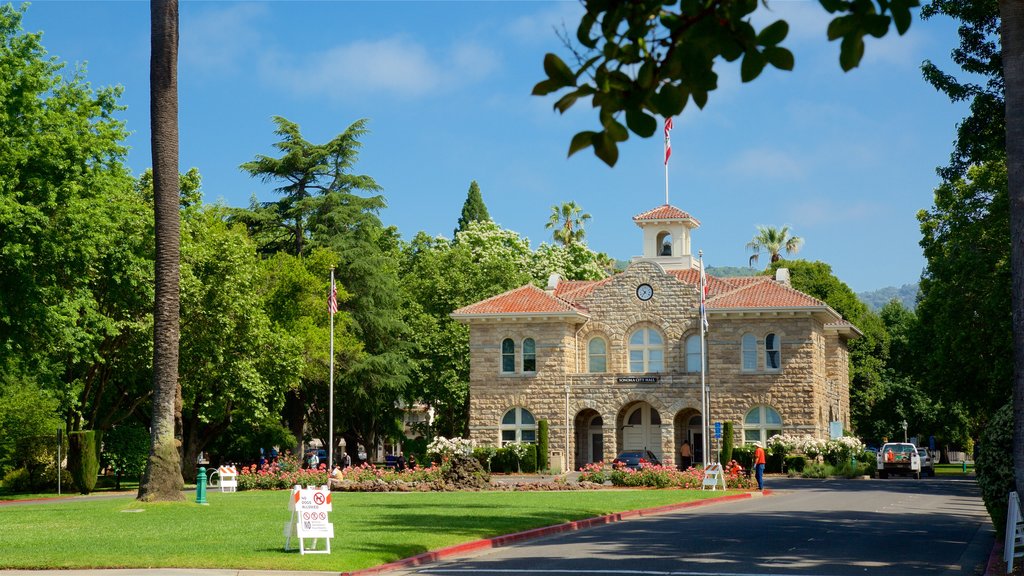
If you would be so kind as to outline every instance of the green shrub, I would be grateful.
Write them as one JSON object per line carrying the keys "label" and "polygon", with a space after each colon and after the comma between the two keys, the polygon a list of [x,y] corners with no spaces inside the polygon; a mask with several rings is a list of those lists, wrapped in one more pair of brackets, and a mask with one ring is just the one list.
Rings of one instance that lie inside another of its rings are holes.
{"label": "green shrub", "polygon": [[814,478],[821,479],[829,477],[831,472],[828,466],[822,463],[813,462],[806,465],[802,473],[802,477],[807,478]]}
{"label": "green shrub", "polygon": [[521,466],[522,473],[534,473],[538,471],[538,446],[534,444],[527,444],[527,449],[525,454],[522,459]]}
{"label": "green shrub", "polygon": [[425,463],[429,462],[426,455],[427,451],[428,439],[421,437],[414,439],[406,439],[402,441],[402,445],[403,453],[408,461],[409,456],[414,456],[417,462]]}
{"label": "green shrub", "polygon": [[536,465],[537,470],[547,470],[549,467],[548,457],[549,453],[549,422],[545,419],[538,420],[537,440],[538,438],[536,457]]}
{"label": "green shrub", "polygon": [[807,461],[806,457],[802,455],[789,455],[785,457],[785,467],[786,471],[791,472],[802,473],[806,467]]}
{"label": "green shrub", "polygon": [[0,485],[5,491],[13,493],[27,493],[33,491],[29,473],[27,469],[23,468],[17,468],[5,474]]}
{"label": "green shrub", "polygon": [[94,490],[99,470],[99,461],[102,432],[93,430],[74,431],[68,434],[69,451],[68,456],[68,467],[77,488],[83,494],[88,494]]}
{"label": "green shrub", "polygon": [[497,471],[492,466],[494,463],[494,459],[499,449],[492,446],[482,446],[474,448],[472,456],[479,461],[483,469],[489,472]]}
{"label": "green shrub", "polygon": [[[746,469],[752,469],[753,455],[755,448],[751,443],[747,445],[737,446],[733,448],[731,459],[735,459],[738,463]],[[723,460],[726,464],[729,461]]]}
{"label": "green shrub", "polygon": [[1013,407],[1011,401],[998,410],[984,429],[980,439],[975,467],[978,483],[983,499],[999,538],[1004,535],[1009,492],[1015,491],[1013,457]]}
{"label": "green shrub", "polygon": [[103,459],[115,473],[115,489],[120,489],[120,483],[122,478],[136,479],[141,477],[145,469],[150,447],[150,436],[148,430],[140,426],[116,426],[104,435],[103,449]]}
{"label": "green shrub", "polygon": [[730,421],[725,421],[722,426],[722,438],[723,442],[720,457],[720,462],[727,463],[733,459],[733,445],[734,441],[733,430],[733,423]]}

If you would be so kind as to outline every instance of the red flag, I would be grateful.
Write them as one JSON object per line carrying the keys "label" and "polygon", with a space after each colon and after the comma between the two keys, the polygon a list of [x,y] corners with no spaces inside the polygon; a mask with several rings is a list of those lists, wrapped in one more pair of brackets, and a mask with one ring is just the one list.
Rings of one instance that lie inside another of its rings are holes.
{"label": "red flag", "polygon": [[706,302],[708,291],[708,283],[702,259],[700,262],[700,315],[704,330],[707,331],[709,327],[707,316]]}
{"label": "red flag", "polygon": [[330,314],[334,314],[338,312],[337,293],[336,286],[334,286],[332,281],[331,294],[330,292],[328,303]]}
{"label": "red flag", "polygon": [[665,120],[664,126],[665,148],[665,157],[664,161],[666,165],[667,165],[672,152],[671,146],[670,135],[670,131],[673,127],[673,121],[671,117],[670,117]]}

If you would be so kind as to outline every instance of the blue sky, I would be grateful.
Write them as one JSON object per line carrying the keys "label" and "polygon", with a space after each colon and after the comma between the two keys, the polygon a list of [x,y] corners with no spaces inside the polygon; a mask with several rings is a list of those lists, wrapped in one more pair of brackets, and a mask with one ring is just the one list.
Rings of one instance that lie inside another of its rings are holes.
{"label": "blue sky", "polygon": [[[307,141],[325,142],[362,117],[370,121],[356,171],[377,179],[389,206],[380,216],[410,240],[420,230],[451,237],[471,180],[478,180],[492,219],[529,238],[534,247],[551,238],[544,226],[554,205],[574,200],[593,216],[586,228],[589,246],[623,260],[640,254],[642,237],[631,216],[665,203],[662,138],[632,138],[621,147],[618,165],[609,169],[588,151],[566,157],[571,135],[598,125],[589,103],[579,103],[564,116],[551,109],[556,97],[531,97],[532,86],[544,78],[542,62],[545,52],[565,52],[553,29],[564,25],[574,32],[581,9],[575,1],[228,2],[182,1],[179,64],[181,169],[199,168],[206,201],[245,207],[251,198],[274,200],[273,186],[247,177],[237,167],[259,154],[275,154],[272,116],[279,115],[299,124]],[[964,104],[952,104],[923,81],[918,67],[927,58],[954,73],[948,54],[957,42],[955,23],[947,19],[915,20],[907,35],[870,39],[862,66],[847,74],[838,67],[838,46],[824,39],[828,16],[816,1],[770,1],[771,19],[786,18],[792,26],[786,44],[797,56],[793,73],[768,69],[753,83],[741,84],[737,65],[719,67],[719,87],[703,111],[691,105],[674,122],[669,201],[702,221],[692,240],[711,266],[745,266],[749,255],[744,249],[758,225],[788,226],[806,241],[798,257],[827,262],[856,292],[918,281],[923,265],[916,211],[931,207],[937,166],[946,164]],[[92,86],[123,85],[124,118],[130,131],[128,163],[136,175],[150,165],[148,105],[149,3],[141,1],[39,1],[28,8],[23,28],[44,33],[43,46],[70,67],[84,62]]]}

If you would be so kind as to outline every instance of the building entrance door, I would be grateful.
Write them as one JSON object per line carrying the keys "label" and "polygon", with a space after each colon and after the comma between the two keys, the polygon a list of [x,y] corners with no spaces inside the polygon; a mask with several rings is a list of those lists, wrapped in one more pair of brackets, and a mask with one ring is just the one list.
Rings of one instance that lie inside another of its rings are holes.
{"label": "building entrance door", "polygon": [[643,402],[635,405],[627,415],[623,429],[623,450],[651,450],[659,460],[663,459],[661,443],[661,419],[659,413],[649,403]]}

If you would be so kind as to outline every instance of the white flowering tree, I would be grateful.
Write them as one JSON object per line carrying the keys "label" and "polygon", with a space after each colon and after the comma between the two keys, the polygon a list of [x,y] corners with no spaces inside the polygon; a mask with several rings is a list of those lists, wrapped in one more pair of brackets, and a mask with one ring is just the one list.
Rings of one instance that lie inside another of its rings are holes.
{"label": "white flowering tree", "polygon": [[450,459],[453,457],[467,457],[471,456],[476,443],[472,439],[458,438],[446,438],[442,436],[437,436],[427,447],[427,453],[431,456],[437,456],[443,460]]}

